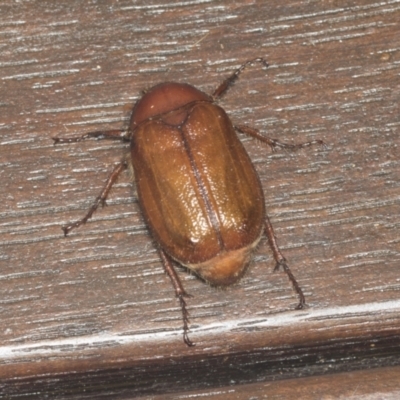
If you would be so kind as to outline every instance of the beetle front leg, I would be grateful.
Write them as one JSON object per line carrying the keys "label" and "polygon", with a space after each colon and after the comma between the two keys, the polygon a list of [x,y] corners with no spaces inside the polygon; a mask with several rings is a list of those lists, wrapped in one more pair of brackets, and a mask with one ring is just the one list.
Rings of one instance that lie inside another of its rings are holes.
{"label": "beetle front leg", "polygon": [[298,144],[292,144],[284,143],[272,138],[265,136],[261,135],[258,130],[249,127],[244,125],[235,125],[235,129],[242,133],[255,138],[268,145],[271,147],[272,151],[276,151],[277,147],[285,149],[294,151],[302,148],[309,147],[313,145],[321,145],[326,147],[325,143],[321,140],[318,139]]}
{"label": "beetle front leg", "polygon": [[176,294],[179,300],[181,308],[182,313],[183,325],[183,339],[186,345],[190,347],[196,345],[189,339],[188,335],[189,327],[188,328],[189,320],[189,314],[187,310],[186,305],[185,297],[192,297],[188,294],[187,294],[177,274],[170,258],[161,248],[159,251],[165,271],[170,278]]}
{"label": "beetle front leg", "polygon": [[119,175],[123,170],[127,168],[127,161],[122,161],[118,164],[117,164],[107,180],[105,186],[97,197],[95,201],[88,211],[86,215],[81,219],[75,222],[62,227],[65,237],[73,229],[78,227],[81,225],[86,223],[92,216],[100,204],[103,206],[106,204],[106,199],[113,185],[116,181]]}
{"label": "beetle front leg", "polygon": [[223,96],[234,83],[238,78],[239,76],[246,67],[253,64],[257,62],[261,63],[264,67],[268,67],[269,66],[267,62],[264,58],[259,57],[254,59],[253,59],[246,62],[221,83],[217,88],[212,95],[213,99],[216,100]]}
{"label": "beetle front leg", "polygon": [[273,254],[276,264],[274,271],[278,271],[281,266],[291,282],[294,289],[299,297],[299,302],[295,309],[302,309],[306,306],[305,301],[305,297],[302,290],[290,269],[288,265],[286,260],[278,247],[276,239],[273,228],[268,216],[266,216],[265,225],[265,231],[271,248],[273,252]]}
{"label": "beetle front leg", "polygon": [[82,135],[71,137],[63,138],[57,137],[53,137],[54,144],[63,143],[70,143],[79,142],[91,138],[95,138],[99,140],[107,139],[116,140],[126,141],[130,141],[131,134],[128,130],[118,130],[96,131],[89,132]]}

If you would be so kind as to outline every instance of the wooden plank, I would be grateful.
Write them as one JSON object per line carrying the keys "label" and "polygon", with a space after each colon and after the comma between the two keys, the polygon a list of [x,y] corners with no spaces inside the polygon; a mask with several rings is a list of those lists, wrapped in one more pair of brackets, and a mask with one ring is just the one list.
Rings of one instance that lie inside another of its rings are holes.
{"label": "wooden plank", "polygon": [[[180,2],[108,1],[90,5],[74,0],[64,3],[40,2],[16,3],[9,1],[1,2],[0,118],[0,277],[1,283],[0,390],[15,397],[38,393],[111,393],[114,399],[126,388],[138,394],[190,390],[205,387],[292,377],[396,364],[399,352],[399,319],[400,201],[398,144],[400,79],[399,1],[353,3],[324,1],[315,3],[202,1]],[[253,266],[239,284],[226,290],[213,289],[181,270],[180,277],[192,297],[188,302],[194,348],[187,348],[182,341],[180,309],[142,219],[135,192],[126,173],[113,190],[106,209],[98,211],[90,222],[64,239],[60,226],[81,217],[100,190],[113,165],[123,157],[128,147],[117,143],[89,141],[67,146],[54,146],[51,137],[127,126],[131,109],[143,89],[165,80],[189,82],[209,93],[242,62],[258,56],[266,57],[272,66],[266,71],[256,66],[248,69],[220,103],[236,123],[245,123],[279,139],[293,143],[322,138],[329,148],[311,148],[294,154],[271,151],[253,140],[240,135],[256,167],[265,190],[267,209],[281,247],[306,296],[309,309],[294,312],[296,298],[283,273],[272,273],[274,262],[265,239],[259,247]]]}
{"label": "wooden plank", "polygon": [[249,399],[249,393],[255,399],[283,399],[304,398],[312,400],[327,400],[343,398],[354,400],[366,399],[371,400],[377,400],[381,399],[390,400],[398,399],[400,394],[400,386],[399,379],[400,367],[389,367],[358,371],[303,378],[289,379],[272,382],[266,382],[209,389],[202,391],[190,392],[168,395],[151,396],[152,400],[189,399],[205,398],[214,400],[225,399],[234,400]]}

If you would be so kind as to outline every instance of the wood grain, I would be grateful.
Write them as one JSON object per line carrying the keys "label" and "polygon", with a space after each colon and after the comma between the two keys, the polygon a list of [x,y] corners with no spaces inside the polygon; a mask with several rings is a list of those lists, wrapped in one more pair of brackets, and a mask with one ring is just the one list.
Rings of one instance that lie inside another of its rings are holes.
{"label": "wood grain", "polygon": [[[177,2],[149,1],[54,2],[48,1],[15,2],[7,0],[0,3],[0,176],[2,187],[0,194],[0,392],[13,398],[53,395],[62,398],[122,397],[176,392],[377,367],[398,365],[400,349],[399,267],[400,263],[399,105],[400,91],[400,1],[224,1],[201,0]],[[192,298],[188,302],[194,348],[187,348],[182,341],[180,308],[141,215],[129,174],[122,175],[111,194],[106,208],[98,211],[90,222],[64,239],[60,226],[81,217],[97,195],[113,167],[125,154],[127,146],[102,140],[55,146],[50,138],[127,125],[132,106],[146,88],[163,81],[186,81],[209,93],[240,64],[259,55],[270,61],[270,69],[248,68],[220,103],[235,123],[246,124],[291,144],[321,138],[327,145],[326,149],[316,147],[295,153],[272,152],[260,143],[240,135],[257,169],[265,191],[266,206],[282,250],[305,293],[309,309],[293,311],[297,299],[283,273],[273,273],[274,261],[265,239],[260,246],[251,269],[237,286],[216,291],[182,270],[179,275]]]}
{"label": "wood grain", "polygon": [[300,378],[271,382],[271,381],[241,385],[234,385],[197,391],[180,393],[178,398],[176,394],[152,396],[152,400],[192,399],[201,398],[211,398],[215,400],[236,399],[247,399],[251,398],[260,399],[292,399],[297,398],[314,400],[328,400],[342,398],[352,400],[369,399],[367,400],[398,399],[400,392],[400,384],[398,378],[400,371],[400,367],[389,367],[326,375]]}

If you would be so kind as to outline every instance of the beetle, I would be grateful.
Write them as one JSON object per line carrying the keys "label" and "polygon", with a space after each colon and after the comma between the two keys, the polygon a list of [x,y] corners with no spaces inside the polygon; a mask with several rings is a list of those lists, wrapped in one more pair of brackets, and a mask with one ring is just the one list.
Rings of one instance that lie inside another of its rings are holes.
{"label": "beetle", "polygon": [[278,147],[293,150],[324,143],[319,139],[300,144],[286,144],[263,135],[257,130],[244,125],[233,125],[225,111],[216,103],[228,90],[247,66],[258,63],[268,68],[268,62],[263,58],[255,58],[244,63],[217,87],[213,94],[209,95],[186,83],[166,82],[158,84],[146,92],[133,108],[128,130],[121,129],[89,132],[83,135],[67,138],[53,137],[54,143],[71,143],[91,138],[120,140],[130,143],[130,154],[115,166],[104,187],[87,213],[82,219],[62,227],[65,237],[73,229],[87,222],[99,205],[105,205],[108,194],[121,172],[128,167],[133,170],[141,211],[159,252],[163,266],[172,283],[182,311],[184,342],[189,346],[195,344],[188,338],[189,322],[186,300],[188,296],[174,267],[176,263],[186,267],[212,286],[225,287],[237,282],[246,271],[261,237],[266,234],[276,262],[275,270],[282,268],[287,275],[299,299],[296,309],[302,309],[305,305],[305,297],[278,246],[271,223],[266,213],[263,192],[259,178],[251,161],[236,133],[238,131],[269,145],[273,151]]}

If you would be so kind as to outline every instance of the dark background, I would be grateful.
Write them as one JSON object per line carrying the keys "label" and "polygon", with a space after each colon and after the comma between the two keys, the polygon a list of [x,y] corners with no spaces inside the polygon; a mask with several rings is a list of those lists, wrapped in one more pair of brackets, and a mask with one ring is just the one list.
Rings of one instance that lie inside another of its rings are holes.
{"label": "dark background", "polygon": [[[129,398],[141,395],[201,396],[232,398],[289,398],[300,393],[305,398],[321,398],[321,393],[343,396],[398,392],[400,317],[400,179],[399,143],[400,47],[400,1],[152,1],[71,1],[2,1],[0,5],[0,363],[0,398],[52,397],[57,398]],[[188,300],[194,349],[183,345],[179,305],[142,219],[135,192],[127,173],[123,174],[109,196],[108,207],[97,212],[91,221],[65,239],[59,226],[82,217],[102,187],[110,171],[126,152],[125,144],[97,141],[54,146],[51,137],[74,135],[92,130],[126,127],[132,107],[145,88],[166,80],[186,81],[209,93],[225,78],[246,60],[262,56],[272,65],[265,71],[257,65],[247,69],[220,103],[236,123],[247,124],[289,144],[322,138],[328,148],[315,147],[294,153],[276,152],[240,134],[264,186],[267,209],[283,252],[304,291],[309,308],[303,311],[293,311],[297,299],[283,273],[273,273],[274,261],[266,240],[262,240],[251,268],[239,284],[224,290],[215,290],[180,269],[179,273],[186,290],[194,297]]]}

